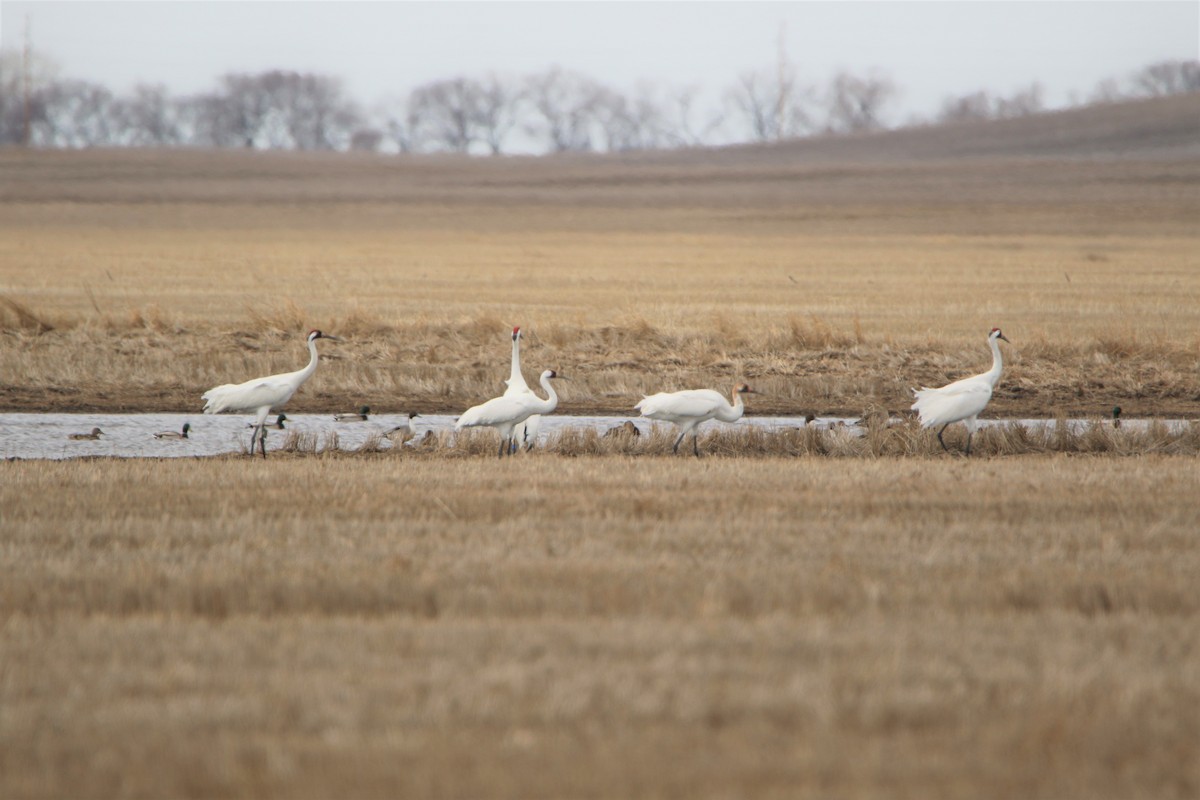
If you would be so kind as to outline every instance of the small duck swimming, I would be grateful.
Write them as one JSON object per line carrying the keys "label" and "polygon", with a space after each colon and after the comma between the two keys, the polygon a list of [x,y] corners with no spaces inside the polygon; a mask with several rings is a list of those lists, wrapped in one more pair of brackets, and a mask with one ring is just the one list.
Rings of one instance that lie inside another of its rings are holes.
{"label": "small duck swimming", "polygon": [[407,420],[403,423],[383,433],[383,437],[391,439],[398,437],[402,441],[406,441],[417,433],[413,420],[421,415],[415,412],[410,412],[407,416]]}
{"label": "small duck swimming", "polygon": [[1112,424],[1113,428],[1121,428],[1121,421],[1120,417],[1122,410],[1120,406],[1114,406],[1111,413],[1112,417]]}
{"label": "small duck swimming", "polygon": [[364,405],[360,409],[358,413],[344,413],[334,415],[334,419],[338,422],[354,422],[367,421],[370,412],[370,408]]}
{"label": "small duck swimming", "polygon": [[184,423],[181,431],[164,431],[153,434],[155,439],[189,439],[188,435],[190,430],[190,423]]}
{"label": "small duck swimming", "polygon": [[[263,426],[264,429],[277,429],[281,430],[285,429],[284,422],[288,419],[285,414],[279,413],[274,423],[265,422]],[[247,423],[246,427],[252,428],[256,426],[252,423]]]}
{"label": "small duck swimming", "polygon": [[624,423],[608,430],[602,435],[602,438],[632,438],[641,436],[640,431],[634,423],[630,420],[626,420]]}
{"label": "small duck swimming", "polygon": [[68,438],[72,440],[98,440],[102,434],[102,430],[95,426],[90,433],[79,433],[69,434]]}

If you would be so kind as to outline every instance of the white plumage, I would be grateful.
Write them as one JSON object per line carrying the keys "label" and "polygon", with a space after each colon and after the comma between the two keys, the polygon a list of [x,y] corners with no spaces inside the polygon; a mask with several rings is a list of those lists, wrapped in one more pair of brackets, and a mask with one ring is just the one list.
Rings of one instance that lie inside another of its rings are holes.
{"label": "white plumage", "polygon": [[[520,365],[520,326],[513,328],[512,337],[512,349],[510,377],[505,381],[507,388],[503,396],[507,397],[525,395],[536,398],[523,376]],[[519,447],[523,445],[528,449],[532,449],[536,442],[537,434],[540,428],[540,414],[534,414],[524,421],[517,424],[514,430],[514,437]]]}
{"label": "white plumage", "polygon": [[460,416],[455,426],[456,431],[466,427],[486,426],[495,428],[499,431],[501,438],[499,456],[503,456],[506,451],[511,453],[516,426],[533,415],[549,414],[556,408],[558,400],[557,394],[549,382],[558,376],[554,370],[546,370],[541,375],[540,382],[549,397],[544,401],[532,393],[501,396],[469,409]]}
{"label": "white plumage", "polygon": [[917,411],[922,428],[939,427],[937,437],[943,448],[949,452],[941,435],[948,425],[960,421],[964,422],[968,432],[966,455],[970,455],[971,438],[977,427],[977,417],[986,407],[1002,372],[1002,360],[998,340],[1009,341],[998,328],[993,328],[988,337],[988,343],[993,353],[993,365],[987,372],[959,380],[940,388],[924,388],[913,391],[915,400],[910,409]]}
{"label": "white plumage", "polygon": [[673,452],[678,452],[678,447],[688,432],[693,432],[693,446],[695,455],[699,457],[697,425],[713,418],[726,422],[734,422],[741,418],[744,412],[742,395],[756,392],[745,384],[739,384],[732,389],[733,403],[728,402],[723,395],[713,390],[686,390],[669,393],[660,393],[643,398],[635,407],[644,417],[676,424],[681,431],[673,446]]}
{"label": "white plumage", "polygon": [[325,334],[318,330],[311,330],[306,338],[311,360],[304,368],[298,371],[253,379],[239,384],[228,384],[214,387],[201,396],[205,400],[204,413],[213,414],[227,411],[244,413],[253,412],[257,415],[252,436],[250,454],[254,453],[255,444],[258,443],[265,458],[265,419],[272,410],[286,404],[303,383],[314,373],[319,361],[315,342],[319,337],[339,341],[338,337]]}

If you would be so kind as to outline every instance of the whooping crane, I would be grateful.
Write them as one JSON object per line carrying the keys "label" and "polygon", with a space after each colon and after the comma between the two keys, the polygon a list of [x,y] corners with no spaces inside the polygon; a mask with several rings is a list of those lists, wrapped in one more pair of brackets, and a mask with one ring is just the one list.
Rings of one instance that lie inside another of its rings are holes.
{"label": "whooping crane", "polygon": [[68,438],[72,440],[98,440],[103,433],[101,429],[95,426],[90,433],[79,433],[69,434]]}
{"label": "whooping crane", "polygon": [[189,439],[190,423],[184,423],[181,431],[164,431],[153,434],[155,439]]}
{"label": "whooping crane", "polygon": [[[512,333],[512,350],[510,376],[506,381],[507,388],[503,396],[507,397],[527,394],[536,397],[524,379],[520,364],[520,326],[515,326]],[[518,447],[524,445],[529,451],[534,447],[540,426],[540,414],[534,414],[516,426],[514,430],[514,439]]]}
{"label": "whooping crane", "polygon": [[701,423],[711,419],[734,423],[743,416],[744,408],[742,395],[757,392],[744,383],[734,386],[732,393],[732,404],[719,392],[707,389],[678,391],[671,393],[660,393],[643,398],[635,407],[644,417],[676,424],[681,431],[673,446],[673,452],[677,454],[679,445],[688,432],[693,432],[693,453],[699,458],[697,426]]}
{"label": "whooping crane", "polygon": [[918,412],[922,429],[939,426],[937,437],[944,450],[949,451],[942,437],[943,432],[949,424],[963,421],[968,431],[966,455],[970,456],[972,436],[977,426],[977,417],[986,407],[1002,372],[1002,358],[997,340],[1009,341],[998,328],[993,328],[987,337],[993,356],[993,365],[987,372],[959,380],[940,388],[924,388],[913,391],[915,401],[910,408]]}
{"label": "whooping crane", "polygon": [[272,410],[287,403],[297,390],[315,371],[319,359],[315,343],[320,338],[341,341],[339,337],[325,334],[318,330],[311,330],[306,339],[310,354],[310,362],[299,371],[252,379],[240,384],[228,384],[214,387],[201,396],[205,400],[204,413],[213,414],[228,411],[244,413],[253,412],[257,415],[251,440],[250,455],[254,454],[255,445],[258,444],[265,459],[265,420]]}
{"label": "whooping crane", "polygon": [[554,370],[545,370],[540,377],[541,386],[548,394],[547,400],[542,400],[532,393],[501,396],[469,409],[460,416],[455,426],[456,431],[466,427],[487,426],[496,428],[500,434],[501,440],[498,456],[502,457],[506,452],[513,453],[516,426],[533,415],[550,414],[557,407],[558,397],[550,382],[559,376]]}

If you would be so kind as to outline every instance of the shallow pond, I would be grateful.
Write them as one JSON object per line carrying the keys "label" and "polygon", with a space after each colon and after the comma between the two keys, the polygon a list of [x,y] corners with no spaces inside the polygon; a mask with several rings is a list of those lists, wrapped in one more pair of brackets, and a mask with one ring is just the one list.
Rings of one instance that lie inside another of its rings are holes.
{"label": "shallow pond", "polygon": [[[245,452],[250,438],[249,415],[163,414],[8,414],[0,414],[0,459],[59,459],[89,456],[133,458],[146,457],[196,457]],[[267,451],[282,448],[290,431],[315,435],[319,443],[335,431],[340,449],[351,450],[401,424],[405,415],[374,415],[364,422],[338,423],[328,414],[298,414],[287,417],[287,430],[268,430]],[[643,433],[649,431],[653,422],[638,417],[549,415],[542,418],[540,437],[542,441],[565,428],[591,428],[604,432],[630,418]],[[800,417],[748,416],[739,421],[736,426],[753,426],[771,430],[802,427],[805,421]],[[415,419],[418,437],[428,430],[452,431],[456,415],[424,415]],[[851,431],[861,431],[854,418],[824,417],[809,424],[821,429],[844,425]],[[1026,419],[1022,420],[981,420],[981,426],[1016,422],[1032,427],[1055,424],[1053,420]],[[162,431],[179,431],[186,422],[191,426],[188,439],[156,439],[153,434]],[[78,441],[67,438],[72,434],[90,432],[95,426],[104,431],[99,439]],[[700,432],[728,425],[715,421],[702,424]],[[1124,420],[1131,429],[1149,424],[1149,420]],[[1187,425],[1186,421],[1164,420],[1169,427]],[[1069,420],[1073,426],[1085,427],[1091,420]]]}

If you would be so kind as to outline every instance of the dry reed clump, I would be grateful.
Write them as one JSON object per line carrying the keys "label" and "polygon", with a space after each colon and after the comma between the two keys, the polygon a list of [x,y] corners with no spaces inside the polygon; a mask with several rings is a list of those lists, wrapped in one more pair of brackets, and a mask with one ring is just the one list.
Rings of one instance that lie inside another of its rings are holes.
{"label": "dry reed clump", "polygon": [[[330,431],[323,434],[315,431],[307,431],[294,428],[289,428],[286,432],[283,445],[278,449],[285,453],[305,455],[328,455],[340,452],[340,438],[337,431]],[[368,448],[361,452],[371,452]],[[271,434],[268,430],[268,439]]]}
{"label": "dry reed clump", "polygon": [[860,319],[856,313],[854,317],[852,333],[837,331],[825,320],[812,313],[806,318],[795,315],[790,316],[787,321],[788,330],[785,337],[776,337],[780,344],[807,350],[845,349],[864,344],[865,338]]}
{"label": "dry reed clump", "polygon": [[0,331],[13,331],[23,333],[40,334],[54,330],[56,326],[52,324],[42,315],[31,310],[27,304],[18,301],[6,295],[0,294]]}
{"label": "dry reed clump", "polygon": [[[945,457],[933,430],[922,430],[914,419],[895,424],[875,417],[862,427],[839,425],[823,428],[812,426],[778,429],[749,426],[710,429],[700,435],[699,446],[703,456],[738,458],[761,458],[815,456],[856,459]],[[1061,419],[1054,424],[1032,425],[1013,423],[987,426],[978,430],[972,440],[972,457],[1035,455],[1057,453],[1083,455],[1139,456],[1155,454],[1189,456],[1200,454],[1200,422],[1172,428],[1160,422],[1117,429],[1102,420],[1080,425]],[[596,456],[674,456],[672,448],[679,431],[670,425],[653,425],[639,436],[606,436],[592,428],[566,427],[546,437],[535,452],[572,457]],[[499,444],[494,433],[480,429],[457,433],[439,432],[418,451],[430,457],[463,457],[495,455]],[[944,436],[953,456],[961,455],[965,448],[965,430],[953,425]],[[680,445],[678,457],[691,456],[691,434]]]}

